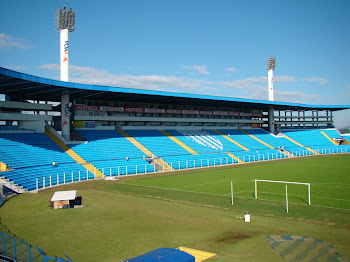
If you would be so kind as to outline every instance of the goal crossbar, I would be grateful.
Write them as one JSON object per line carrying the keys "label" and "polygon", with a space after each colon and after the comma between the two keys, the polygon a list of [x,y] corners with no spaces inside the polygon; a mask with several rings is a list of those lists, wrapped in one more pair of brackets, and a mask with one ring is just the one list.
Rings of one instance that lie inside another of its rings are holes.
{"label": "goal crossbar", "polygon": [[311,205],[311,188],[310,183],[293,182],[287,181],[280,181],[268,180],[264,180],[256,179],[252,181],[256,182],[255,183],[255,199],[259,198],[258,197],[257,192],[257,182],[267,182],[274,183],[291,184],[297,184],[304,185],[308,186],[308,197],[309,199],[308,204]]}

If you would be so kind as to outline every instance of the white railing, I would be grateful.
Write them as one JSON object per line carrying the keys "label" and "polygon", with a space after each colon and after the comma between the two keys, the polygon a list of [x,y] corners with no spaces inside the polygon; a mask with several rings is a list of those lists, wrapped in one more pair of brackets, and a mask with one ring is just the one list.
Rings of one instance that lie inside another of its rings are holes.
{"label": "white railing", "polygon": [[47,176],[44,176],[40,178],[36,178],[36,191],[47,189],[56,186],[61,185],[78,182],[91,180],[96,179],[95,175],[89,174],[88,170],[85,171],[79,171],[60,174],[56,174]]}
{"label": "white railing", "polygon": [[[237,164],[239,162],[231,157],[227,157],[223,158],[217,158],[182,161],[167,162],[171,168],[171,170],[169,170],[163,165],[162,169],[157,169],[149,164],[135,165],[110,167],[102,168],[101,171],[104,176],[113,177],[146,174],[160,172],[166,172],[174,170],[183,170],[195,168],[215,167],[216,166]],[[45,189],[60,185],[96,179],[94,175],[90,173],[87,171],[72,172],[68,173],[45,176],[36,180],[36,191]],[[311,150],[303,150],[301,151],[288,151],[273,153],[258,154],[258,153],[249,155],[237,156],[242,162],[246,163],[266,161],[289,158],[311,156],[315,155]],[[317,149],[313,150],[319,155],[332,154],[350,153],[350,147],[346,147],[342,148],[337,148]]]}

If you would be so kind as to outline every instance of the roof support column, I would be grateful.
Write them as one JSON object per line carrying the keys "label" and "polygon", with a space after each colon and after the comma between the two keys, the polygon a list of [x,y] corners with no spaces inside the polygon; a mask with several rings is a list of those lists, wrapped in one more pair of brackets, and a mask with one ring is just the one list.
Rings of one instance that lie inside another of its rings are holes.
{"label": "roof support column", "polygon": [[67,141],[70,141],[70,109],[71,105],[69,99],[70,101],[70,97],[69,94],[62,94],[61,97],[61,124],[62,134],[63,138]]}
{"label": "roof support column", "polygon": [[274,122],[275,124],[274,117],[274,107],[272,106],[269,107],[268,116],[268,122],[269,132],[274,134],[275,133]]}

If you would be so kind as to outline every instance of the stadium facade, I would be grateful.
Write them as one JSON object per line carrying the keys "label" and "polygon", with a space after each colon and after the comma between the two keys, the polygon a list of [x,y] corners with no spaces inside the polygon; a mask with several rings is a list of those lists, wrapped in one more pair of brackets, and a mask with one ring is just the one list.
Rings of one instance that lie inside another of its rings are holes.
{"label": "stadium facade", "polygon": [[[284,127],[333,127],[333,112],[350,108],[350,105],[313,105],[237,98],[157,91],[115,87],[89,85],[59,81],[33,76],[9,70],[4,68],[0,68],[0,93],[4,94],[6,99],[0,103],[0,121],[7,121],[1,129],[8,129],[14,124],[21,128],[43,131],[46,123],[50,123],[58,130],[62,130],[62,126],[71,125],[81,128],[95,128],[114,127],[123,129],[142,128],[150,129],[158,128],[162,129],[173,128],[218,128],[262,127],[274,134]],[[62,135],[69,141],[70,135],[69,131]],[[52,102],[60,104],[54,107]],[[273,115],[268,113],[273,111]]]}
{"label": "stadium facade", "polygon": [[5,95],[5,100],[0,102],[0,184],[13,191],[20,193],[83,180],[105,177],[203,167],[321,154],[350,152],[349,143],[333,125],[333,112],[350,108],[350,105],[315,105],[180,93],[127,88],[89,85],[60,81],[38,77],[0,68],[0,94]]}

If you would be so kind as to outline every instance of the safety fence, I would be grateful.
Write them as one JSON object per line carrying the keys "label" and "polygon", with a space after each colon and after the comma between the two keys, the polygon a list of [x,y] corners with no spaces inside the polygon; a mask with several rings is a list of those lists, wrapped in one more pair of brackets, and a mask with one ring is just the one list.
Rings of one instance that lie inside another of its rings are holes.
{"label": "safety fence", "polygon": [[18,261],[29,262],[38,262],[36,261],[45,262],[53,261],[68,262],[73,262],[66,254],[65,258],[59,257],[51,257],[49,256],[37,246],[33,247],[27,243],[22,239],[19,240],[7,233],[0,232],[0,261],[5,261],[14,262]]}
{"label": "safety fence", "polygon": [[[248,163],[290,158],[311,156],[318,155],[350,153],[350,147],[343,147],[339,148],[326,148],[310,150],[307,149],[299,151],[289,151],[281,149],[276,153],[258,153],[242,155],[235,158],[231,157],[200,159],[167,162],[168,166],[162,165],[164,166],[157,169],[149,164],[135,165],[110,167],[102,168],[100,169],[103,175],[107,177],[115,177],[133,175],[145,174],[170,171],[175,170],[183,170],[195,168],[201,168],[235,164],[239,163]],[[78,171],[80,172],[75,172],[45,176],[39,179],[36,179],[36,189],[37,191],[69,183],[92,180],[96,178],[92,173]],[[170,170],[168,168],[170,166]]]}

